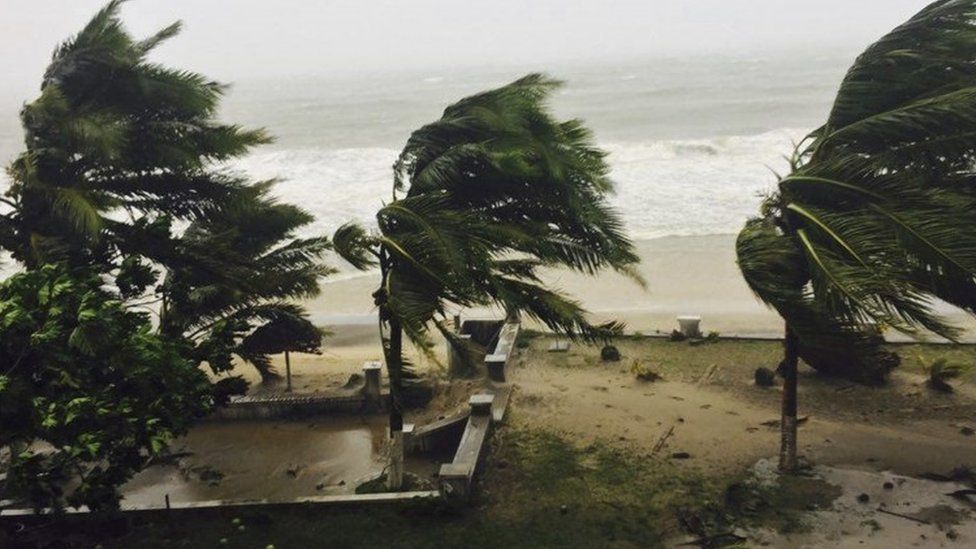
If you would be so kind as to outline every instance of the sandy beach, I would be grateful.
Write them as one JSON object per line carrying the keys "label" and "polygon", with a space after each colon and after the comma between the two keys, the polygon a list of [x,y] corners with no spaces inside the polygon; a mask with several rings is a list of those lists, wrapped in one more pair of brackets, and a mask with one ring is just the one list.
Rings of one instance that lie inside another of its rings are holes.
{"label": "sandy beach", "polygon": [[[643,289],[628,278],[615,273],[604,273],[594,278],[566,271],[548,271],[544,279],[554,287],[566,292],[582,302],[596,321],[617,320],[625,322],[629,333],[669,332],[676,327],[675,317],[681,315],[697,315],[702,317],[702,331],[718,331],[725,336],[758,337],[780,337],[783,327],[779,316],[756,299],[743,280],[735,259],[735,235],[672,236],[634,242],[642,261],[638,270],[647,282],[647,288]],[[375,313],[371,295],[378,283],[378,275],[365,275],[357,277],[324,282],[321,295],[307,304],[315,322],[331,328],[337,334],[329,339],[329,346],[345,346],[362,340],[375,331]],[[945,307],[944,315],[967,328],[970,340],[976,333],[976,320]],[[466,310],[461,313],[469,319],[497,315],[498,311]],[[369,325],[372,329],[367,332],[351,327]],[[900,334],[890,334],[891,340],[905,340]]]}
{"label": "sandy beach", "polygon": [[[630,332],[652,333],[656,330],[671,331],[676,314],[694,314],[703,316],[703,329],[743,335],[777,335],[781,330],[779,318],[755,299],[742,279],[735,262],[734,235],[670,237],[637,241],[636,248],[643,261],[638,270],[648,283],[644,290],[628,278],[615,273],[605,273],[595,278],[564,271],[549,271],[544,276],[549,284],[579,299],[592,313],[595,320],[616,319],[626,322]],[[322,294],[308,305],[316,322],[326,325],[375,323],[371,294],[378,282],[378,276],[369,275],[355,278],[324,282]],[[493,314],[489,311],[468,310],[463,315],[473,317]]]}
{"label": "sandy beach", "polygon": [[[639,271],[647,282],[647,288],[643,289],[627,277],[611,272],[592,277],[564,271],[545,272],[545,281],[578,299],[590,310],[594,321],[617,320],[627,323],[627,333],[668,333],[677,327],[676,317],[680,315],[700,315],[704,332],[716,331],[725,337],[779,338],[782,332],[782,319],[755,298],[743,280],[735,260],[735,235],[679,236],[637,241],[635,245],[642,259]],[[378,275],[366,274],[324,281],[321,295],[307,303],[312,320],[328,331],[321,355],[292,355],[291,360],[295,390],[309,392],[333,389],[344,385],[351,375],[359,373],[364,361],[382,360],[375,309],[371,295],[378,283]],[[976,319],[945,307],[948,317],[967,329],[966,342],[976,341]],[[458,311],[464,318],[498,318],[500,311],[470,310]],[[408,346],[408,351],[421,368],[439,368],[438,364],[425,359]],[[440,336],[434,334],[435,355],[443,364],[444,350]],[[245,366],[237,370],[252,382],[260,381],[253,369]],[[889,340],[903,342],[910,339],[900,333],[888,333]],[[285,370],[283,356],[275,358],[275,366],[282,375]],[[541,327],[527,319],[524,326],[534,329]],[[268,390],[255,383],[254,391]]]}

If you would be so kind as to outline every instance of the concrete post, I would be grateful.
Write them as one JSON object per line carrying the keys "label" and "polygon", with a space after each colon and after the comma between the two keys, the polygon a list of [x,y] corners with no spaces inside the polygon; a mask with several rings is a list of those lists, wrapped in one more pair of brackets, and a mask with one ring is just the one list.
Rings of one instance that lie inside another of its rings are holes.
{"label": "concrete post", "polygon": [[677,320],[679,324],[679,329],[682,334],[689,338],[696,338],[701,337],[702,334],[700,329],[701,317],[699,316],[678,316]]}
{"label": "concrete post", "polygon": [[[452,345],[448,341],[448,371],[453,375],[466,373],[463,361],[459,351]],[[458,334],[457,337],[464,340],[465,344],[469,344],[473,336],[466,334]]]}
{"label": "concrete post", "polygon": [[417,441],[414,435],[416,429],[416,425],[411,423],[404,423],[402,431],[403,435],[403,444],[405,453],[412,453],[417,451]]}
{"label": "concrete post", "polygon": [[507,354],[493,354],[485,356],[485,362],[489,379],[498,382],[505,382],[505,369],[507,358]]}
{"label": "concrete post", "polygon": [[363,371],[365,382],[363,392],[366,402],[367,407],[372,410],[378,410],[382,408],[381,391],[381,378],[382,364],[377,361],[370,361],[363,364]]}
{"label": "concrete post", "polygon": [[492,411],[492,407],[494,399],[494,394],[474,394],[469,399],[469,407],[470,405],[472,415],[490,415]]}
{"label": "concrete post", "polygon": [[469,496],[469,473],[467,465],[461,464],[446,463],[441,465],[438,475],[439,483],[439,491],[443,499],[451,503],[462,504],[468,500]]}

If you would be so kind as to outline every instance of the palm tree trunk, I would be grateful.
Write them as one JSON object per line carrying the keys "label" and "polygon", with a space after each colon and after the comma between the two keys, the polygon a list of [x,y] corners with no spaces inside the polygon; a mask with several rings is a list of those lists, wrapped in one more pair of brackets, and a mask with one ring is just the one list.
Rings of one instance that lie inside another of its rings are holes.
{"label": "palm tree trunk", "polygon": [[798,339],[788,323],[785,331],[783,372],[784,382],[782,402],[781,433],[781,445],[779,463],[780,472],[793,473],[797,471],[797,380],[798,358]]}
{"label": "palm tree trunk", "polygon": [[402,373],[403,368],[402,359],[402,328],[399,321],[392,316],[388,316],[389,342],[386,359],[388,374],[390,382],[390,410],[389,415],[391,446],[391,453],[387,479],[387,488],[394,491],[402,489],[403,479],[403,465],[404,457],[403,434],[402,393],[403,388]]}

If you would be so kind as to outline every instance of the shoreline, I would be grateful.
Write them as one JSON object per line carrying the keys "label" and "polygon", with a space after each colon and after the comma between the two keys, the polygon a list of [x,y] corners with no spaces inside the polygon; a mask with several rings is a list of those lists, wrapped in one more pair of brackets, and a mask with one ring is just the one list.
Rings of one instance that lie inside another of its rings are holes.
{"label": "shoreline", "polygon": [[[635,248],[642,261],[637,270],[647,283],[646,291],[620,273],[608,272],[592,277],[573,272],[549,270],[543,273],[543,281],[580,301],[590,312],[594,322],[617,320],[625,323],[627,333],[668,333],[677,326],[675,317],[683,315],[702,316],[702,332],[716,331],[726,336],[776,338],[782,337],[783,322],[776,312],[768,308],[755,297],[742,278],[735,259],[735,234],[692,236],[669,236],[634,241]],[[327,328],[375,326],[376,318],[371,295],[379,283],[378,273],[365,273],[361,276],[323,282],[321,295],[305,303],[314,322]],[[976,319],[954,308],[937,307],[952,322],[964,328],[966,342],[976,342]],[[501,311],[472,309],[459,312],[466,318],[498,317]],[[888,339],[894,342],[913,341],[909,337],[893,332]],[[526,321],[528,328],[539,328],[534,322]]]}

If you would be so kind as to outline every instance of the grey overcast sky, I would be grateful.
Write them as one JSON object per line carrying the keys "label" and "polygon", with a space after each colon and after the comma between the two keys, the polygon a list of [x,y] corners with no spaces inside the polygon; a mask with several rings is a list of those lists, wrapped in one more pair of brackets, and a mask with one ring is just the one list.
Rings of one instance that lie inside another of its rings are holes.
{"label": "grey overcast sky", "polygon": [[[185,33],[160,49],[156,58],[224,80],[268,76],[398,68],[447,68],[491,63],[502,65],[623,56],[678,55],[687,53],[808,51],[812,48],[847,48],[853,53],[927,4],[925,0],[647,0],[183,0],[132,0],[122,9],[125,20],[133,31],[141,36],[178,19],[185,21]],[[33,89],[55,44],[79,29],[104,2],[100,0],[0,0],[0,70],[1,90],[20,92]]]}

